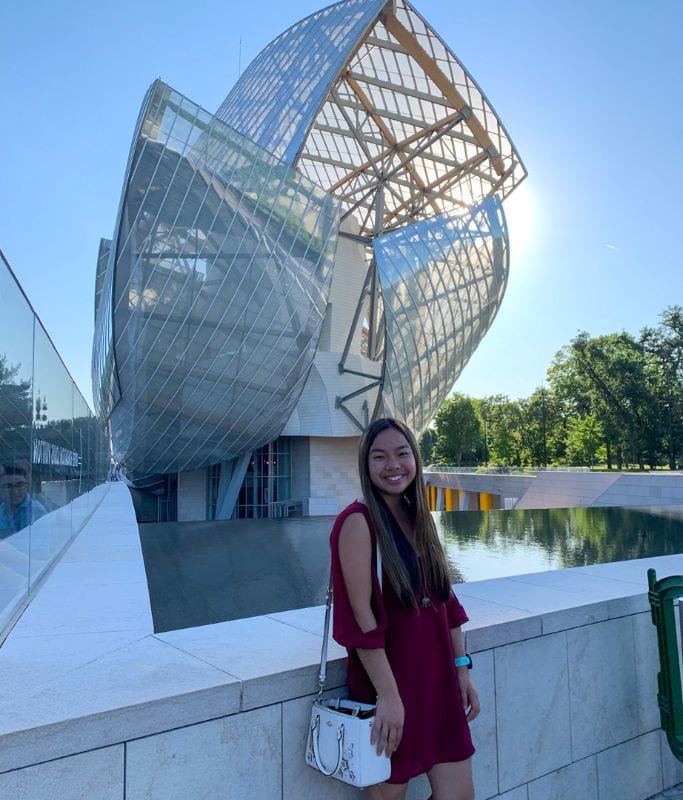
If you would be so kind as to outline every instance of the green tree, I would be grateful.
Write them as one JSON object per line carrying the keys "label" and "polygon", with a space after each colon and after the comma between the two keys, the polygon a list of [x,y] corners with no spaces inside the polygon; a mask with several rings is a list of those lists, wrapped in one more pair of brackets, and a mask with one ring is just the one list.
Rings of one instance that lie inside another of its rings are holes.
{"label": "green tree", "polygon": [[429,465],[433,463],[433,452],[437,437],[436,433],[432,428],[428,428],[420,438],[419,445],[421,458],[424,465]]}
{"label": "green tree", "polygon": [[666,307],[660,318],[660,325],[656,328],[642,328],[640,341],[650,361],[649,377],[652,390],[655,396],[658,409],[657,417],[665,455],[670,469],[674,469],[681,460],[683,449],[683,308],[679,306]]}
{"label": "green tree", "polygon": [[520,401],[522,413],[521,440],[522,446],[522,464],[537,467],[559,462],[563,460],[566,448],[566,421],[562,405],[552,390],[539,386],[530,397]]}
{"label": "green tree", "polygon": [[[438,459],[443,463],[493,463],[513,466],[573,463],[592,464],[604,458],[609,469],[631,464],[658,466],[667,463],[672,470],[683,463],[683,307],[671,305],[660,316],[660,324],[653,328],[643,328],[638,339],[625,332],[593,337],[583,331],[557,353],[547,372],[548,386],[535,389],[530,397],[517,401],[498,395],[477,399],[455,395],[444,409],[441,425],[422,442],[425,461]],[[478,429],[472,415],[473,409],[479,421]]]}
{"label": "green tree", "polygon": [[523,438],[524,416],[521,401],[511,401],[506,395],[495,395],[483,399],[479,406],[480,413],[486,416],[486,436],[490,459],[496,464],[507,466],[522,466],[523,447],[522,442]]}
{"label": "green tree", "polygon": [[457,466],[476,463],[476,452],[482,437],[482,428],[474,400],[464,395],[456,393],[447,399],[440,407],[434,420],[434,427],[436,434],[436,440],[433,450],[432,457],[435,463]]}
{"label": "green tree", "polygon": [[570,420],[567,443],[567,460],[569,464],[577,466],[588,466],[592,467],[599,461],[604,460],[605,455],[604,436],[600,422],[594,415],[589,414],[583,417],[576,417]]}
{"label": "green tree", "polygon": [[0,464],[4,462],[10,463],[18,459],[30,459],[30,434],[32,419],[32,402],[31,383],[27,380],[22,380],[19,376],[20,364],[10,365],[6,355],[0,355]]}
{"label": "green tree", "polygon": [[591,413],[600,422],[605,440],[608,468],[612,467],[612,453],[616,452],[618,467],[625,463],[637,463],[643,468],[646,453],[652,464],[658,450],[656,402],[648,381],[647,359],[642,345],[626,332],[593,338],[583,332],[558,353],[548,372],[549,380],[554,391],[564,404],[568,417],[583,417]]}

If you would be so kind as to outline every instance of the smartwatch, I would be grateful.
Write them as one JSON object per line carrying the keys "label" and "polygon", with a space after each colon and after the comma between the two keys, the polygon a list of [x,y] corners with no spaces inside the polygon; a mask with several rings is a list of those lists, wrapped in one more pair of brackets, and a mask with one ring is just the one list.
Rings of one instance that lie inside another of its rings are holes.
{"label": "smartwatch", "polygon": [[454,662],[456,667],[461,667],[465,666],[469,669],[472,669],[473,664],[471,656],[468,653],[463,656],[457,657],[454,658]]}

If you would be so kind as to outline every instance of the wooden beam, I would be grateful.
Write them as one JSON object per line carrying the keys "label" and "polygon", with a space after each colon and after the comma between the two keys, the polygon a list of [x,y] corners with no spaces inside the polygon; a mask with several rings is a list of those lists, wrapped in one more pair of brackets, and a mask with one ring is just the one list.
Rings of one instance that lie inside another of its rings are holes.
{"label": "wooden beam", "polygon": [[[397,142],[395,146],[401,150],[405,150],[412,144],[422,139],[427,137],[452,123],[461,117],[459,112],[454,112],[446,117],[406,138]],[[334,192],[343,185],[353,179],[358,175],[364,173],[373,163],[377,163],[383,160],[392,153],[393,147],[390,146],[375,157],[372,161],[368,161],[356,168],[346,176],[330,187],[329,191]]]}
{"label": "wooden beam", "polygon": [[[395,152],[411,176],[416,186],[425,194],[425,185],[418,173],[413,168],[410,157],[405,155],[398,147],[398,141],[376,111],[372,103],[356,80],[347,75],[345,80],[347,84],[358,98],[368,114],[372,118],[387,142],[390,146],[391,150]],[[433,199],[429,197],[429,202],[435,212],[440,213],[441,209]]]}
{"label": "wooden beam", "polygon": [[359,71],[349,70],[347,74],[362,84],[366,84],[376,86],[385,89],[394,94],[400,94],[423,100],[433,105],[446,109],[451,108],[449,101],[441,95],[437,95],[412,88],[399,87],[396,83],[389,80],[382,79],[374,75],[364,73]]}
{"label": "wooden beam", "polygon": [[479,146],[486,151],[493,168],[498,176],[502,175],[505,169],[503,159],[495,147],[489,135],[481,123],[458,90],[446,76],[433,58],[425,51],[416,38],[398,19],[395,14],[391,12],[381,19],[386,29],[407,51],[439,89],[456,110],[462,112],[465,117],[465,122],[472,132]]}
{"label": "wooden beam", "polygon": [[[449,182],[459,174],[475,166],[482,161],[486,159],[486,154],[480,152],[463,163],[457,165],[447,172],[440,176],[425,187],[426,191],[431,192],[438,190],[438,194],[439,198],[458,206],[467,208],[469,204],[445,194],[450,187]],[[394,209],[387,216],[387,221],[399,215],[402,211],[410,206],[410,201],[405,201]],[[441,185],[442,189],[438,189]]]}

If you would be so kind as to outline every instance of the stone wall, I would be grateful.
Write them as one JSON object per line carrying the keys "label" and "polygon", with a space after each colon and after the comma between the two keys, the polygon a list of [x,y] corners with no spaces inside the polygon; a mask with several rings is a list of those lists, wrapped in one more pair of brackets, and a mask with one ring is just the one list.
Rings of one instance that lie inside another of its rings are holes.
{"label": "stone wall", "polygon": [[206,468],[196,470],[188,471],[178,473],[177,498],[177,521],[196,521],[207,520],[207,472]]}
{"label": "stone wall", "polygon": [[335,514],[361,495],[357,467],[359,437],[331,438],[315,437],[310,439],[310,486],[309,515]]}

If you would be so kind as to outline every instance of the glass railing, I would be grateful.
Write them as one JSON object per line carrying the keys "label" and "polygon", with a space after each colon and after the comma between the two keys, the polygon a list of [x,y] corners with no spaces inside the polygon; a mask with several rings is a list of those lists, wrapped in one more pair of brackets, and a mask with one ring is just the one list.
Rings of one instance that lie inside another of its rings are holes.
{"label": "glass railing", "polygon": [[0,643],[4,631],[25,602],[49,566],[83,525],[99,499],[99,493],[90,491],[106,480],[109,466],[109,451],[103,428],[83,398],[1,252],[0,253]]}

